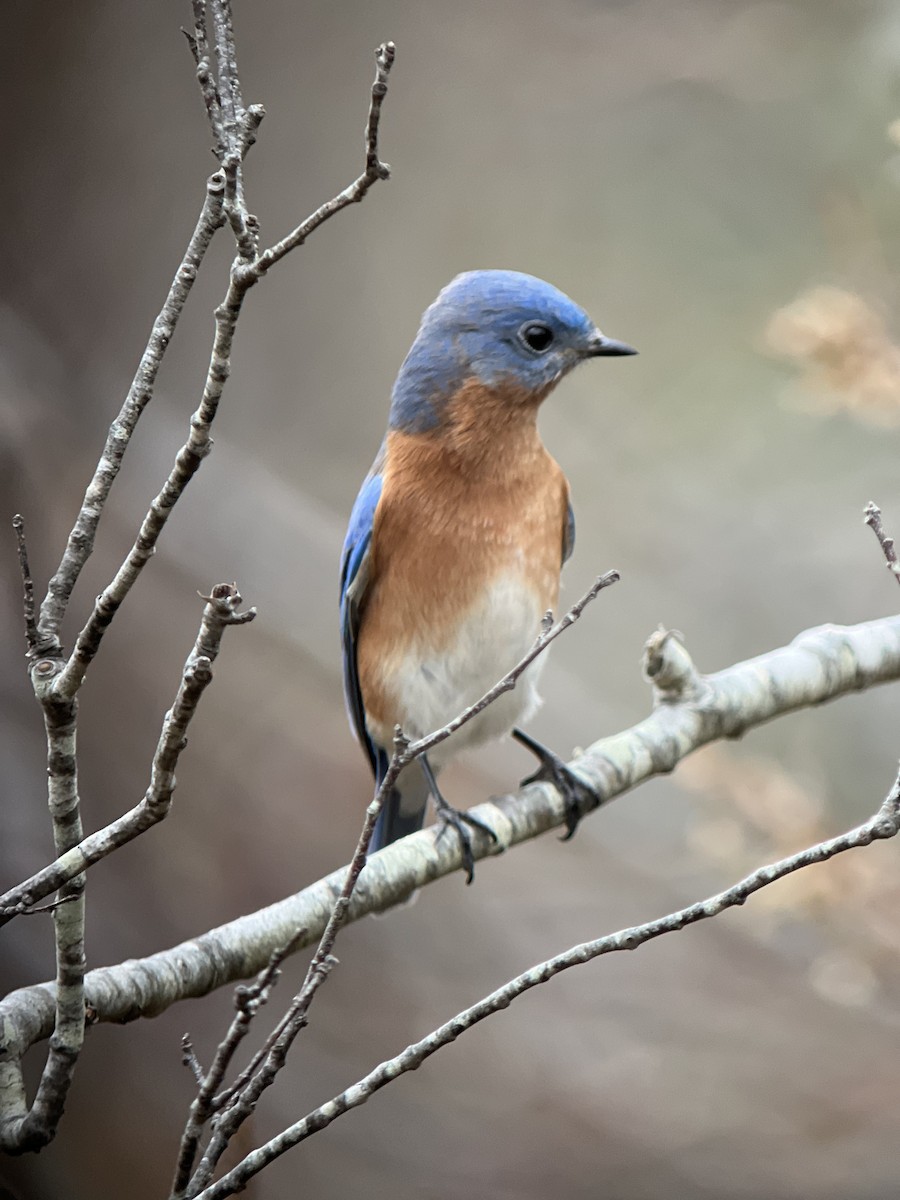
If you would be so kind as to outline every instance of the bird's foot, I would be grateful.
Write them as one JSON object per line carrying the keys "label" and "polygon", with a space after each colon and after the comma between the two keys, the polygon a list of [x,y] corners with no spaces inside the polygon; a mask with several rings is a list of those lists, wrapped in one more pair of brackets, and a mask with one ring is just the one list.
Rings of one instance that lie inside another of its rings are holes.
{"label": "bird's foot", "polygon": [[434,796],[438,819],[442,823],[438,832],[439,841],[449,827],[454,830],[459,840],[463,866],[466,874],[466,884],[472,884],[474,877],[474,859],[470,827],[488,836],[493,842],[497,842],[497,835],[489,825],[465,811],[455,809],[438,793]]}
{"label": "bird's foot", "polygon": [[472,884],[474,877],[474,859],[471,835],[466,825],[483,833],[496,843],[498,839],[496,833],[486,823],[464,811],[453,808],[443,796],[438,786],[435,774],[426,755],[422,755],[419,761],[429,787],[441,825],[437,835],[439,840],[449,826],[453,828],[459,840],[463,865],[466,875],[466,884]]}
{"label": "bird's foot", "polygon": [[564,800],[566,832],[560,840],[566,841],[572,838],[583,814],[599,805],[600,799],[596,791],[583,782],[568,766],[561,757],[517,728],[512,730],[512,736],[530,751],[540,762],[539,770],[521,781],[522,786],[537,782],[549,782],[556,788]]}

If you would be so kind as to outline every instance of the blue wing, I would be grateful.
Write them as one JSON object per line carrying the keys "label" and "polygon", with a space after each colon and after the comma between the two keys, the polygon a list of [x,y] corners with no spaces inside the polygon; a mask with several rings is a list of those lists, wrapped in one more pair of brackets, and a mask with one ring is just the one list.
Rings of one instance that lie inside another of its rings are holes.
{"label": "blue wing", "polygon": [[[340,595],[341,631],[343,651],[343,676],[346,705],[353,728],[368,757],[376,782],[379,787],[389,765],[389,752],[372,741],[367,729],[365,711],[359,684],[356,649],[363,604],[371,573],[371,544],[375,513],[381,496],[384,453],[382,449],[360,491],[352,511],[342,553]],[[423,773],[416,764],[403,772],[399,787],[394,787],[386,798],[369,846],[370,853],[421,828],[424,820],[429,790]]]}
{"label": "blue wing", "polygon": [[383,480],[380,471],[384,455],[380,454],[360,490],[352,511],[342,552],[340,586],[340,606],[344,693],[349,718],[359,740],[367,754],[374,773],[378,776],[384,752],[374,746],[366,729],[365,712],[359,685],[356,648],[362,602],[369,582],[370,564],[370,547],[375,512],[380,498]]}
{"label": "blue wing", "polygon": [[562,563],[566,562],[573,552],[575,543],[575,518],[573,509],[570,500],[567,500],[567,509],[566,520],[563,532]]}

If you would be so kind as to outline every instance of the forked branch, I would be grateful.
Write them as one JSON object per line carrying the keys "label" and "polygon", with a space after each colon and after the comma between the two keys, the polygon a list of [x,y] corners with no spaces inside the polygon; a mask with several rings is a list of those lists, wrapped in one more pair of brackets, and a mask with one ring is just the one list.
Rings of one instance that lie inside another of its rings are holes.
{"label": "forked branch", "polygon": [[[33,912],[36,901],[59,888],[59,900],[51,907],[56,925],[58,954],[54,1037],[32,1108],[27,1107],[21,1060],[9,1038],[10,1029],[0,1021],[4,1054],[0,1055],[0,1149],[12,1154],[39,1149],[52,1138],[62,1112],[83,1037],[85,1019],[83,927],[84,873],[86,867],[164,819],[169,812],[175,785],[175,768],[186,741],[186,732],[209,681],[225,628],[253,620],[255,609],[239,612],[241,598],[234,584],[219,584],[206,599],[197,640],[186,660],[174,704],[166,715],[152,765],[150,783],[142,802],[102,833],[71,847],[65,847],[67,823],[73,820],[72,797],[77,784],[73,755],[74,745],[69,705],[62,708],[58,726],[47,728],[58,771],[58,783],[51,773],[51,805],[60,812],[55,821],[58,844],[64,851],[57,863],[65,864],[64,878],[44,878],[41,886],[21,885],[0,898],[0,924],[20,914]],[[72,828],[80,834],[80,820]]]}
{"label": "forked branch", "polygon": [[[59,888],[58,901],[43,907],[53,912],[58,968],[53,1001],[56,1028],[34,1103],[28,1109],[15,1031],[4,1027],[0,1064],[0,1147],[16,1153],[45,1145],[55,1132],[82,1043],[84,1027],[84,889],[86,868],[157,823],[168,811],[184,729],[209,678],[209,656],[197,651],[162,735],[153,764],[151,785],[141,804],[100,832],[84,839],[80,816],[76,751],[77,695],[106,631],[155,551],[169,516],[212,446],[210,431],[229,375],[232,342],[244,297],[272,265],[345,205],[362,199],[374,182],[389,175],[377,152],[379,118],[393,56],[392,44],[379,48],[367,122],[365,170],[352,184],[263,256],[258,254],[259,223],[246,209],[241,166],[265,112],[259,104],[244,107],[236,59],[230,0],[194,0],[194,30],[188,36],[221,167],[209,180],[200,218],[153,329],[122,408],[110,427],[106,442],[40,611],[36,614],[21,517],[15,523],[23,585],[27,649],[32,685],[43,712],[48,744],[49,801],[57,861],[0,898],[0,923],[35,910],[38,903]],[[126,560],[100,594],[67,659],[59,634],[77,581],[92,552],[100,519],[140,417],[152,397],[162,361],[212,237],[228,221],[238,249],[225,297],[216,310],[215,334],[202,399],[191,419],[189,433],[160,492],[152,502]],[[207,604],[219,614],[237,597],[214,593]],[[231,610],[227,624],[249,619]],[[211,51],[206,18],[212,25]]]}

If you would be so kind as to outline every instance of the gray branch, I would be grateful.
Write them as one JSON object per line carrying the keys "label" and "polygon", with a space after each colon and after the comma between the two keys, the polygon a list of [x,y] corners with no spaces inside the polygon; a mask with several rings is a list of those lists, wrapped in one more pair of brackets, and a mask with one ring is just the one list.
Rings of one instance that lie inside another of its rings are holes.
{"label": "gray branch", "polygon": [[219,1046],[209,1072],[204,1073],[197,1062],[187,1034],[182,1042],[186,1064],[193,1070],[199,1091],[192,1104],[180,1144],[171,1196],[173,1200],[184,1199],[203,1131],[215,1108],[215,1097],[237,1050],[247,1033],[260,1007],[267,1003],[271,991],[279,977],[281,963],[293,948],[292,944],[273,952],[268,964],[251,986],[240,986],[236,989],[235,1000],[236,1013],[222,1042]]}
{"label": "gray branch", "polygon": [[139,804],[98,832],[84,839],[43,870],[0,896],[0,927],[17,916],[34,911],[34,905],[108,855],[168,816],[176,781],[174,771],[185,742],[187,729],[206,687],[212,679],[211,667],[218,654],[224,630],[228,625],[247,623],[257,614],[255,608],[243,613],[237,612],[242,599],[235,584],[220,584],[213,588],[206,602],[197,639],[185,663],[179,688],[172,707],[166,715],[152,763],[150,784]]}
{"label": "gray branch", "polygon": [[[50,762],[50,800],[57,848],[68,868],[66,878],[45,880],[39,895],[13,888],[9,905],[0,909],[4,921],[32,909],[36,899],[60,888],[58,901],[51,907],[56,928],[57,971],[54,1036],[33,1105],[28,1110],[20,1054],[11,1054],[6,1023],[0,1018],[0,1148],[12,1153],[38,1149],[51,1140],[60,1118],[83,1039],[85,1022],[84,967],[84,871],[89,862],[78,814],[75,751],[75,701],[45,706]],[[234,584],[218,584],[206,600],[197,639],[185,663],[181,682],[171,710],[166,714],[152,765],[150,784],[141,803],[103,832],[103,856],[168,816],[175,787],[175,767],[186,742],[186,732],[203,692],[212,678],[211,666],[218,654],[225,627],[253,620],[256,611],[238,612],[241,598]],[[45,664],[52,673],[53,659],[36,663],[35,676]]]}
{"label": "gray branch", "polygon": [[865,508],[864,517],[865,524],[871,528],[879,542],[886,561],[886,567],[893,575],[896,580],[900,585],[900,563],[897,556],[894,539],[888,535],[883,526],[881,509],[875,503],[870,501]]}
{"label": "gray branch", "polygon": [[[53,915],[56,963],[56,975],[53,1034],[32,1107],[23,1104],[25,1094],[19,1066],[16,1093],[17,1107],[12,1115],[14,1144],[35,1151],[51,1141],[64,1107],[84,1038],[85,914],[85,874],[76,874],[61,887]],[[53,679],[59,667],[59,660],[43,658],[32,664],[31,677],[34,690],[43,710],[47,747],[48,802],[56,852],[63,855],[79,843],[83,836],[78,789],[76,749],[77,706],[74,700],[59,702],[52,697]]]}
{"label": "gray branch", "polygon": [[[57,855],[77,854],[83,838],[78,789],[76,745],[77,713],[76,688],[64,686],[71,660],[66,666],[58,633],[75,583],[91,551],[102,511],[141,413],[150,399],[162,358],[210,241],[221,220],[221,186],[212,178],[201,215],[153,330],[122,409],[111,426],[103,452],[37,620],[21,516],[14,521],[23,580],[27,651],[32,688],[43,712],[48,754],[48,801]],[[9,1067],[8,1089],[0,1080],[0,1117],[4,1130],[0,1142],[18,1150],[38,1149],[52,1139],[64,1106],[84,1037],[85,912],[83,866],[61,878],[57,903],[52,906],[56,954],[55,1029],[33,1104],[28,1110],[18,1061],[0,1063],[0,1070]]]}
{"label": "gray branch", "polygon": [[382,103],[387,92],[388,78],[396,56],[394,42],[385,42],[376,51],[376,77],[372,86],[365,145],[365,169],[355,181],[319,208],[282,240],[260,254],[257,260],[246,268],[255,281],[292,250],[301,245],[325,222],[348,205],[361,202],[375,182],[390,178],[390,166],[380,160],[378,150],[378,137]]}
{"label": "gray branch", "polygon": [[211,429],[230,370],[230,349],[244,294],[231,283],[224,301],[216,310],[216,331],[202,399],[198,408],[191,417],[188,438],[178,453],[166,482],[151,504],[130,552],[113,579],[98,596],[88,621],[78,636],[72,654],[56,681],[54,690],[60,697],[70,697],[76,694],[112,620],[155,551],[157,543],[173,509],[212,447]]}
{"label": "gray branch", "polygon": [[31,574],[28,557],[24,520],[20,514],[15,514],[12,523],[16,537],[18,557],[23,590],[23,610],[26,646],[26,656],[29,660],[34,654],[38,641],[33,580]]}
{"label": "gray branch", "polygon": [[[245,208],[241,166],[265,111],[257,104],[244,109],[236,61],[230,0],[195,0],[195,29],[188,37],[222,168],[210,178],[201,216],[153,329],[121,411],[112,423],[102,453],[39,614],[35,614],[22,519],[14,521],[23,583],[27,648],[32,685],[43,711],[48,747],[49,803],[58,860],[0,900],[0,922],[35,910],[35,904],[58,888],[58,900],[52,906],[58,966],[52,1000],[55,1028],[34,1103],[28,1109],[16,1031],[0,1023],[0,1147],[15,1153],[39,1148],[53,1138],[83,1040],[85,1019],[84,892],[86,867],[162,820],[168,810],[183,730],[209,677],[209,657],[199,652],[166,723],[154,761],[150,789],[140,805],[101,832],[85,840],[80,820],[76,752],[77,695],[108,627],[153,554],[173,508],[212,447],[210,432],[230,371],[231,348],[244,297],[272,265],[347,204],[362,199],[374,182],[389,175],[377,154],[378,127],[394,46],[380,47],[368,115],[365,170],[352,185],[322,207],[264,257],[258,254],[259,223]],[[79,575],[91,554],[100,518],[139,418],[152,396],[160,365],[212,237],[227,219],[240,255],[231,268],[226,296],[215,312],[215,335],[201,403],[191,418],[189,434],[162,489],[150,505],[128,557],[98,598],[67,660],[59,632]],[[206,13],[211,14],[217,80],[212,75]],[[213,595],[209,604],[226,603],[225,595]]]}
{"label": "gray branch", "polygon": [[[598,807],[656,775],[671,771],[688,753],[716,739],[735,737],[775,717],[879,684],[900,679],[900,616],[852,626],[825,626],[802,633],[789,645],[708,676],[700,675],[677,637],[661,632],[650,637],[645,654],[645,672],[654,689],[654,711],[636,726],[594,744],[570,766],[596,792]],[[263,970],[271,954],[303,930],[297,950],[320,939],[348,874],[345,866],[297,894],[147,958],[93,970],[85,978],[85,997],[97,1021],[121,1022],[159,1014],[180,999],[198,997]],[[437,839],[435,829],[422,830],[370,857],[346,913],[347,922],[397,905],[414,890],[461,868],[461,854],[454,838]],[[565,802],[550,784],[540,783],[476,807],[472,812],[497,832],[497,844],[482,839],[473,847],[476,858],[485,858],[565,824]],[[29,1047],[52,1031],[55,989],[51,982],[19,989],[0,1002],[0,1034],[9,1060],[18,1060]]]}
{"label": "gray branch", "polygon": [[515,999],[566,970],[610,953],[635,950],[646,942],[716,916],[730,908],[742,905],[752,894],[795,871],[828,860],[849,850],[894,837],[900,830],[900,774],[878,812],[862,824],[838,836],[759,869],[722,892],[656,920],[582,943],[535,966],[494,991],[391,1059],[382,1062],[366,1076],[246,1156],[214,1184],[195,1194],[195,1200],[221,1200],[245,1189],[251,1179],[282,1154],[319,1131],[350,1110],[361,1105],[399,1076],[416,1069],[428,1058],[486,1018],[506,1009]]}
{"label": "gray branch", "polygon": [[[393,43],[385,43],[376,52],[376,78],[372,85],[366,134],[365,170],[351,185],[318,209],[281,242],[257,256],[258,222],[245,208],[241,180],[242,160],[264,113],[260,106],[242,107],[235,58],[229,0],[213,0],[212,9],[219,74],[218,86],[200,84],[222,152],[223,173],[214,175],[209,185],[225,193],[219,197],[219,225],[224,210],[232,227],[241,258],[232,265],[227,293],[215,312],[215,334],[202,400],[190,423],[190,432],[160,493],[152,503],[130,553],[110,584],[102,591],[66,665],[54,682],[54,692],[63,699],[75,696],[108,627],[152,555],[171,512],[212,447],[210,430],[231,371],[230,357],[236,326],[247,292],[261,280],[270,267],[306,240],[310,234],[349,204],[361,201],[375,182],[389,177],[389,168],[378,159],[378,133],[381,109],[394,56]],[[80,551],[76,569],[60,570],[64,582],[57,587],[60,620],[76,577],[92,548],[93,533],[127,443],[126,438],[111,473],[108,464],[102,475],[103,486],[91,507],[87,497],[78,521],[84,524],[86,510],[94,515],[89,539],[72,532]],[[205,44],[205,29],[198,24],[190,44]],[[105,451],[98,474],[108,457]]]}
{"label": "gray branch", "polygon": [[39,613],[37,654],[61,655],[59,632],[73,588],[93,549],[95,535],[106,501],[140,417],[152,397],[159,369],[208,247],[223,218],[224,177],[217,173],[208,181],[206,197],[196,226],[162,308],[154,323],[151,334],[120,412],[111,425],[101,457],[87,490],[60,564],[50,583]]}

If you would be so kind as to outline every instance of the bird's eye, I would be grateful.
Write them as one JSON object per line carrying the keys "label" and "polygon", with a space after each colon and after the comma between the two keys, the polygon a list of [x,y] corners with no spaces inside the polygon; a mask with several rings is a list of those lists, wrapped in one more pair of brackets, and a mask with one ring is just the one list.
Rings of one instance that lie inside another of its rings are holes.
{"label": "bird's eye", "polygon": [[519,332],[519,337],[528,349],[536,353],[542,353],[548,350],[554,341],[554,332],[544,323],[530,322],[522,327]]}

